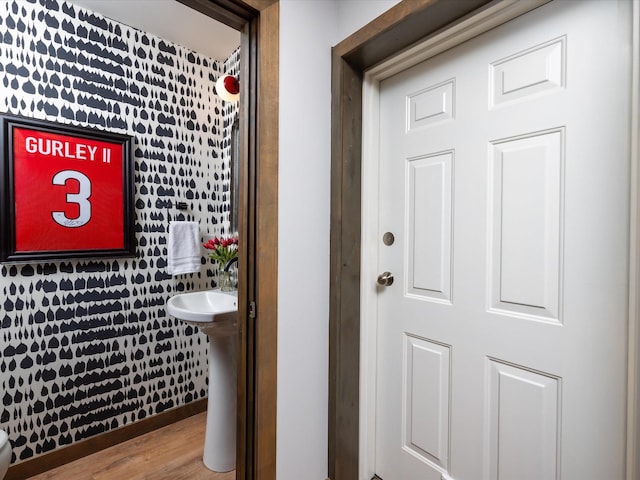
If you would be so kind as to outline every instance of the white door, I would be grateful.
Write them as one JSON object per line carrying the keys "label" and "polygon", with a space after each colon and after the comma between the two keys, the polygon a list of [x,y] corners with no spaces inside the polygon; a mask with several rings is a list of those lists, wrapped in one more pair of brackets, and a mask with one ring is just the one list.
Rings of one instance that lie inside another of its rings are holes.
{"label": "white door", "polygon": [[[375,473],[384,480],[623,480],[625,445],[629,209],[631,1],[623,0],[558,1],[544,6],[381,82],[380,89],[378,269],[394,276],[392,285],[376,287],[378,316]],[[392,245],[382,242],[387,231],[394,235]]]}

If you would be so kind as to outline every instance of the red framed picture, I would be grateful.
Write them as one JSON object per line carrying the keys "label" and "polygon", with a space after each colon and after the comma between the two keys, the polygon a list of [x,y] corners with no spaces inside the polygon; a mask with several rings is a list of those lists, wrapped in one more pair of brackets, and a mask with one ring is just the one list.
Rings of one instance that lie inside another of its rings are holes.
{"label": "red framed picture", "polygon": [[0,172],[2,189],[0,197],[0,262],[24,262],[60,259],[100,257],[129,257],[135,255],[133,197],[133,140],[130,136],[8,115],[0,115],[0,138],[3,164]]}

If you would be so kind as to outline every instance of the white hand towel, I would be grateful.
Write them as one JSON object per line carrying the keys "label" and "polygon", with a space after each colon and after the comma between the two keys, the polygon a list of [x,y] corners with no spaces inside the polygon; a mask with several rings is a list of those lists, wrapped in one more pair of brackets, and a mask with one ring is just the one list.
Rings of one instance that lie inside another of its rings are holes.
{"label": "white hand towel", "polygon": [[175,221],[170,224],[169,230],[168,247],[167,272],[171,275],[178,275],[188,273],[194,273],[200,271],[201,263],[201,257],[199,235],[199,225],[197,222],[181,221]]}

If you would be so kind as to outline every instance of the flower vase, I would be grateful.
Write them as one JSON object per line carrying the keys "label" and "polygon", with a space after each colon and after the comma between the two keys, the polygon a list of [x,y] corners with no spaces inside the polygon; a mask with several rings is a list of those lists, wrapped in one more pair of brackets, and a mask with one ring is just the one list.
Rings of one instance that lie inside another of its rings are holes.
{"label": "flower vase", "polygon": [[232,291],[236,289],[234,289],[231,277],[231,273],[227,271],[221,271],[219,274],[219,278],[218,285],[221,291]]}

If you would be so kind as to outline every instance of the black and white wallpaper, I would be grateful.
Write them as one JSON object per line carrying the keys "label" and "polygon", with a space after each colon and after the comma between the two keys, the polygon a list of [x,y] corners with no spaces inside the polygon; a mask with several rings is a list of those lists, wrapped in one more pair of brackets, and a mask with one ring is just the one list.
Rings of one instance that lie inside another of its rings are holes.
{"label": "black and white wallpaper", "polygon": [[[9,434],[16,463],[207,396],[207,341],[204,335],[168,316],[164,307],[168,298],[177,292],[214,287],[215,271],[203,253],[201,273],[172,277],[166,273],[166,241],[169,222],[176,219],[199,220],[202,234],[229,234],[229,142],[225,138],[236,114],[235,106],[222,102],[215,94],[214,84],[221,73],[238,74],[239,50],[228,59],[214,60],[59,0],[0,0],[0,112],[129,134],[135,137],[136,230],[137,256],[132,259],[68,261],[0,266],[0,428]],[[186,201],[189,209],[180,211],[172,207],[175,201]]]}

